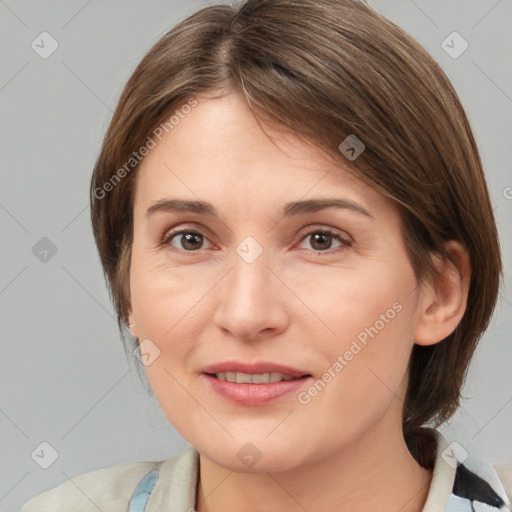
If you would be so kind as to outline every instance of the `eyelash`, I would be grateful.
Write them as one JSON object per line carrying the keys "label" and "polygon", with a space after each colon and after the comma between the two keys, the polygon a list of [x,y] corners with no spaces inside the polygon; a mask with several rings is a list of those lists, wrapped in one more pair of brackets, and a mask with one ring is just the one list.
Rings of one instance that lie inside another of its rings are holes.
{"label": "eyelash", "polygon": [[[319,256],[332,254],[338,250],[342,250],[352,245],[351,241],[334,232],[329,229],[322,229],[316,228],[306,233],[300,238],[299,243],[314,234],[320,234],[330,236],[341,243],[342,246],[333,249],[329,249],[322,251],[318,250],[304,249],[308,252]],[[196,230],[184,229],[185,230],[172,231],[165,234],[163,238],[159,242],[159,246],[167,246],[171,245],[171,241],[176,235],[191,234],[201,235],[204,239],[209,240],[202,232]],[[174,250],[192,254],[200,252],[199,250],[191,251],[181,250],[177,248],[173,247]]]}

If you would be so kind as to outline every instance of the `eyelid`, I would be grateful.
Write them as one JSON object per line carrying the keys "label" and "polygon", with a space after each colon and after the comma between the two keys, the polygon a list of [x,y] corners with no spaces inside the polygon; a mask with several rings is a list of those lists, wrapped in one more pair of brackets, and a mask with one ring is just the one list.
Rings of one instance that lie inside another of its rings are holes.
{"label": "eyelid", "polygon": [[163,235],[158,239],[158,244],[163,245],[167,244],[173,236],[183,232],[196,232],[202,235],[209,240],[210,240],[209,230],[203,226],[199,227],[195,227],[193,223],[179,223],[165,230]]}
{"label": "eyelid", "polygon": [[347,232],[331,226],[323,224],[314,223],[303,228],[298,236],[299,236],[299,241],[302,241],[306,236],[310,235],[314,232],[319,231],[323,232],[328,231],[333,235],[337,236],[347,244],[352,244],[354,241],[352,237]]}

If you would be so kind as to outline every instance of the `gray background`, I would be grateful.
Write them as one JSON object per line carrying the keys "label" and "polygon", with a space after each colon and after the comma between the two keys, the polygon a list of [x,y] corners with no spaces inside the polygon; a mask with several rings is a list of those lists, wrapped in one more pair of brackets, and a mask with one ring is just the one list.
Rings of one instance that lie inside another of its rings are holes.
{"label": "gray background", "polygon": [[[155,397],[148,396],[132,364],[125,359],[89,224],[88,189],[90,174],[119,92],[140,59],[156,40],[178,21],[205,5],[205,1],[166,0],[142,1],[85,0],[59,1],[0,0],[1,67],[0,72],[1,146],[0,231],[0,302],[2,337],[0,420],[1,444],[0,511],[15,511],[29,498],[79,474],[125,461],[162,460],[179,452],[186,445],[161,412]],[[512,174],[510,170],[512,130],[511,0],[448,1],[376,0],[369,4],[404,28],[431,52],[452,80],[469,114],[482,154],[501,235],[505,268],[504,284],[495,315],[471,366],[460,411],[442,430],[449,440],[456,440],[474,456],[490,462],[512,463],[511,426],[512,422],[511,341],[512,295],[510,291],[512,232],[507,224],[512,215]],[[30,46],[43,30],[49,32],[59,45],[54,54],[43,60]],[[440,43],[455,30],[469,43],[469,48],[455,60],[446,53]],[[58,457],[47,470],[40,467],[45,458],[30,455],[45,440],[58,452]]]}

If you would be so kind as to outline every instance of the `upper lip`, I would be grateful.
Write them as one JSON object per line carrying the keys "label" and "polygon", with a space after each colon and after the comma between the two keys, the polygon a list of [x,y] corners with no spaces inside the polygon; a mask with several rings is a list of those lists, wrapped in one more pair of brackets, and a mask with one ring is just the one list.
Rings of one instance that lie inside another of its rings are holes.
{"label": "upper lip", "polygon": [[251,374],[261,374],[273,372],[296,377],[301,377],[306,375],[310,375],[309,372],[272,362],[262,361],[255,363],[247,363],[235,361],[227,361],[205,366],[202,372],[212,374],[223,372],[233,372]]}

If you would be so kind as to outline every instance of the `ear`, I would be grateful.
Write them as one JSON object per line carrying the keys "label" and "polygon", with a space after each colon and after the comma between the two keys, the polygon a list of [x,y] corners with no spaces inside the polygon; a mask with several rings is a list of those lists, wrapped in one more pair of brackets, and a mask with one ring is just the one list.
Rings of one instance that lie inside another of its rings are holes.
{"label": "ear", "polygon": [[451,259],[444,260],[437,254],[432,256],[438,272],[437,278],[431,283],[423,282],[420,303],[420,308],[416,325],[414,343],[425,346],[434,344],[441,341],[453,332],[465,313],[470,283],[471,271],[468,252],[462,244],[453,240],[445,243],[445,247]]}

